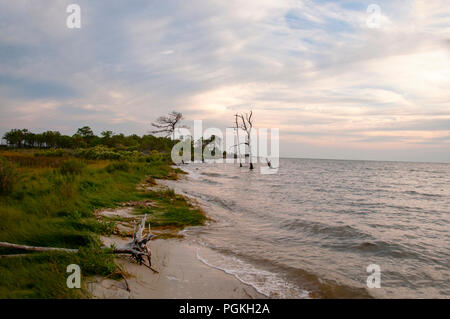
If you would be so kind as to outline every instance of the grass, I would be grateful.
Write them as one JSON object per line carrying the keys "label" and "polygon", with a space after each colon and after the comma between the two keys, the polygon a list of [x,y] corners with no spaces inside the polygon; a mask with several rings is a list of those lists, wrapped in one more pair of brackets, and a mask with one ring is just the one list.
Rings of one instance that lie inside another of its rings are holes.
{"label": "grass", "polygon": [[148,214],[148,221],[151,223],[152,227],[167,227],[169,226],[179,228],[183,228],[188,225],[191,226],[202,225],[205,223],[206,219],[204,212],[187,201],[185,197],[176,194],[173,190],[169,189],[169,190],[148,191],[147,195],[156,205],[156,207],[142,208],[137,209],[138,212],[144,214]]}
{"label": "grass", "polygon": [[[98,221],[93,214],[96,209],[117,207],[121,202],[151,199],[158,207],[141,208],[141,212],[149,214],[149,219],[153,228],[170,226],[180,228],[190,225],[201,225],[206,221],[203,212],[191,205],[184,197],[177,195],[172,191],[149,191],[139,190],[136,186],[145,181],[164,178],[177,179],[177,171],[171,167],[167,161],[134,161],[82,160],[67,156],[52,157],[35,155],[28,150],[23,152],[0,151],[0,156],[13,163],[17,178],[9,194],[0,195],[0,241],[30,245],[54,247],[81,248],[79,254],[45,253],[34,253],[26,257],[0,258],[0,298],[75,298],[88,296],[86,289],[70,289],[66,287],[66,266],[73,263],[80,265],[83,276],[99,275],[104,276],[110,275],[117,270],[112,256],[100,249],[99,234],[111,234],[115,228],[115,221]],[[9,249],[0,248],[0,254],[23,253]]]}

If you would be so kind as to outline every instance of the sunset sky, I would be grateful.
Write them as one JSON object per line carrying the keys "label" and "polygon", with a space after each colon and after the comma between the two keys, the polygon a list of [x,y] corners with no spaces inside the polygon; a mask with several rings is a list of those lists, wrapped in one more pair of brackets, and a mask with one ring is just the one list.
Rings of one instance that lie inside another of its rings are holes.
{"label": "sunset sky", "polygon": [[[204,120],[204,127],[224,128],[233,124],[233,113],[253,109],[256,127],[280,128],[280,152],[282,156],[299,157],[450,162],[450,2],[446,0],[418,1],[284,1],[280,0],[166,1],[88,1],[0,0],[0,135],[13,128],[27,128],[33,131],[56,130],[72,135],[79,126],[90,125],[97,134],[104,130],[141,135],[151,130],[150,123],[159,116],[174,110],[183,112],[188,126],[195,120]],[[66,7],[72,3],[80,4],[82,29],[68,29]],[[367,7],[376,3],[381,9],[380,28],[369,28]]]}

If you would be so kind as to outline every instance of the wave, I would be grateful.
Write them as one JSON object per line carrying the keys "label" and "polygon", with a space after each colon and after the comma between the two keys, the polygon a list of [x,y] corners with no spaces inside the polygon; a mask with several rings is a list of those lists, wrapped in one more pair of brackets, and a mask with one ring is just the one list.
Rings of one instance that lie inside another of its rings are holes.
{"label": "wave", "polygon": [[292,219],[290,220],[286,220],[280,223],[279,227],[286,230],[300,230],[311,233],[311,234],[318,235],[325,238],[329,237],[340,238],[351,238],[370,239],[374,238],[370,235],[360,231],[348,225],[338,226],[329,225],[318,222],[308,221],[300,219]]}
{"label": "wave", "polygon": [[228,200],[228,201],[224,200],[219,197],[202,193],[190,191],[186,190],[185,193],[189,196],[191,196],[197,199],[203,200],[210,203],[217,205],[230,211],[231,213],[236,207],[236,203],[232,201]]}
{"label": "wave", "polygon": [[254,288],[258,292],[270,298],[293,298],[306,299],[310,297],[309,292],[299,288],[292,284],[282,279],[278,274],[257,268],[252,265],[241,260],[235,257],[220,256],[220,263],[218,262],[212,263],[200,255],[197,248],[196,253],[197,259],[208,266],[223,271],[228,274],[232,275],[241,282]]}
{"label": "wave", "polygon": [[202,172],[201,175],[202,175],[210,177],[220,177],[225,175],[217,173],[209,172]]}
{"label": "wave", "polygon": [[415,191],[407,191],[403,192],[403,194],[414,195],[416,195],[428,197],[443,197],[443,196],[439,194],[435,194],[423,193]]}
{"label": "wave", "polygon": [[326,243],[322,243],[322,247],[331,249],[337,251],[346,251],[354,253],[356,252],[360,254],[369,254],[372,256],[392,258],[398,258],[400,259],[409,258],[417,260],[421,259],[423,257],[421,255],[399,244],[382,241],[363,241],[365,242],[351,243],[346,242]]}
{"label": "wave", "polygon": [[203,178],[202,180],[201,178],[201,182],[212,185],[217,185],[222,183],[219,183],[219,182],[208,179]]}
{"label": "wave", "polygon": [[[221,270],[232,275],[240,281],[253,287],[260,293],[271,298],[299,298],[303,299],[316,298],[372,298],[365,288],[351,286],[339,283],[333,280],[322,278],[306,270],[285,265],[281,263],[268,259],[257,260],[247,256],[253,262],[247,262],[235,256],[233,251],[222,250],[216,255],[216,260],[212,262],[199,254],[197,248],[197,258],[208,266]],[[255,266],[264,263],[271,271]]]}

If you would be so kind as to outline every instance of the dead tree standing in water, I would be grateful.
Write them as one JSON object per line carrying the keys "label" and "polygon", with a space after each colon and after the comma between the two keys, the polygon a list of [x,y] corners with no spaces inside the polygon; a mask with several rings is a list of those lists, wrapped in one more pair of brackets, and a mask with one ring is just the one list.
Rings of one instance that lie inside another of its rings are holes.
{"label": "dead tree standing in water", "polygon": [[253,127],[252,116],[252,111],[249,112],[251,113],[245,113],[245,117],[241,114],[237,115],[241,120],[241,124],[239,127],[245,131],[247,135],[247,140],[245,144],[248,146],[249,153],[249,157],[250,169],[254,169],[254,167],[252,161],[252,157],[251,136],[251,132]]}
{"label": "dead tree standing in water", "polygon": [[240,167],[244,166],[242,164],[242,162],[240,148],[239,130],[238,119],[239,114],[235,114],[235,130],[236,132],[237,142],[235,146],[237,147],[237,152],[238,154]]}

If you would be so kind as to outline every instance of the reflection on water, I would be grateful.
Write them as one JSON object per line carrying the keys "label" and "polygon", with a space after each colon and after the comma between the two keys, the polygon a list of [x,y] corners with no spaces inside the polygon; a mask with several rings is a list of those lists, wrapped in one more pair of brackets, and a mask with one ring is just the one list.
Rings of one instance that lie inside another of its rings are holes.
{"label": "reflection on water", "polygon": [[[450,296],[449,238],[450,186],[450,164],[294,159],[281,159],[278,175],[266,175],[230,164],[190,164],[182,167],[191,174],[184,180],[169,184],[175,189],[195,198],[207,207],[208,214],[216,221],[205,227],[189,231],[191,237],[212,251],[206,256],[198,256],[203,262],[226,271],[271,297],[293,298],[316,297],[430,297],[445,298]],[[379,264],[382,272],[380,289],[368,289],[366,267],[370,264]]]}

